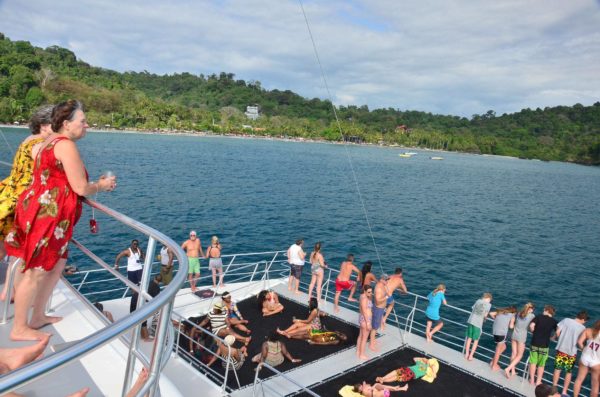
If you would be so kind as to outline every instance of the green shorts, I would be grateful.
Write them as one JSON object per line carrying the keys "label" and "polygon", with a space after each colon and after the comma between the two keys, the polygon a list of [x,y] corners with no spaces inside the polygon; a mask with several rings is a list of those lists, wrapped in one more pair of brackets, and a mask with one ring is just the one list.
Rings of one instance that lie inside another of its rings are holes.
{"label": "green shorts", "polygon": [[543,347],[531,346],[531,351],[529,361],[530,365],[535,365],[539,367],[544,367],[549,355],[549,347]]}
{"label": "green shorts", "polygon": [[468,327],[466,333],[467,338],[471,338],[473,340],[479,340],[480,337],[482,332],[481,328],[479,328],[471,324],[468,324]]}
{"label": "green shorts", "polygon": [[188,273],[189,274],[199,274],[200,272],[200,262],[199,258],[195,257],[188,257],[189,266]]}

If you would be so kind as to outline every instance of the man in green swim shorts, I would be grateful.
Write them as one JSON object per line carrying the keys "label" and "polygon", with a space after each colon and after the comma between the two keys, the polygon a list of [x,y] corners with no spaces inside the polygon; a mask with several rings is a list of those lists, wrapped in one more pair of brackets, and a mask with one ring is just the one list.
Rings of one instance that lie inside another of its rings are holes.
{"label": "man in green swim shorts", "polygon": [[200,264],[199,257],[205,257],[201,246],[201,242],[194,230],[192,230],[189,235],[189,239],[184,242],[181,246],[186,253],[188,257],[189,264],[188,275],[190,286],[192,292],[197,292],[196,283],[200,276]]}

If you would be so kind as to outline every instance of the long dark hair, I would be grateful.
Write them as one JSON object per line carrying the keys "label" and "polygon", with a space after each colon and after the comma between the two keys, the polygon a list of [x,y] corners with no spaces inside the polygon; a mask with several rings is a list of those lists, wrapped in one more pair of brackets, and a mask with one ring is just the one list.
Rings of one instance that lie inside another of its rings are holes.
{"label": "long dark hair", "polygon": [[309,314],[312,313],[313,310],[316,309],[318,310],[318,301],[316,297],[311,297],[310,302],[309,300],[309,304],[308,311],[309,309]]}
{"label": "long dark hair", "polygon": [[362,276],[362,285],[364,288],[365,279],[367,274],[371,272],[372,264],[372,262],[370,261],[366,261],[363,266],[361,270]]}
{"label": "long dark hair", "polygon": [[262,312],[263,304],[266,298],[267,293],[268,295],[268,290],[263,290],[259,292],[258,297],[258,307],[260,312]]}

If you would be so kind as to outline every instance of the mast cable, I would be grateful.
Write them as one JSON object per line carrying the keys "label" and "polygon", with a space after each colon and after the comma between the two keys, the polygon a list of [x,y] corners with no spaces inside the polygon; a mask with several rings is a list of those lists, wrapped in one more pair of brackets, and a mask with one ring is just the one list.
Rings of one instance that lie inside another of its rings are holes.
{"label": "mast cable", "polygon": [[346,155],[352,174],[356,190],[358,194],[370,235],[381,271],[384,272],[379,252],[373,233],[368,213],[361,191],[357,176],[355,170],[342,129],[327,81],[324,70],[322,66],[317,48],[310,26],[308,19],[303,6],[302,0],[298,0],[298,2],[302,11],[307,28],[312,44],[314,52],[327,93],[329,99],[332,107],[337,126],[341,136]]}

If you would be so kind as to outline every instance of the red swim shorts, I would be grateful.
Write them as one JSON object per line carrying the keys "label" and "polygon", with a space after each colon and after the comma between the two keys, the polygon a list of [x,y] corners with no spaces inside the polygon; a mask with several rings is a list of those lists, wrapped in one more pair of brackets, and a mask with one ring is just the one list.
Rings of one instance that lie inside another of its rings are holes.
{"label": "red swim shorts", "polygon": [[336,278],[335,284],[336,288],[336,292],[347,290],[351,289],[355,284],[355,282],[353,281],[341,281],[337,279]]}

